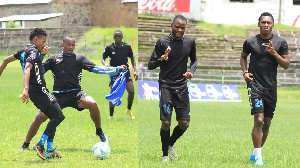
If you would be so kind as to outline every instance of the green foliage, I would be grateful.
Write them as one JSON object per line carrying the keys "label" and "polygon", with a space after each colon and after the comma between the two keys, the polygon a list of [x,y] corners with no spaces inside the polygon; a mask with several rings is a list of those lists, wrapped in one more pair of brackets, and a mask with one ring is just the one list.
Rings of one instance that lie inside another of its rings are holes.
{"label": "green foliage", "polygon": [[[211,31],[214,33],[212,34],[221,35],[229,34],[236,35],[243,35],[247,36],[246,31],[248,28],[254,29],[257,28],[258,30],[258,26],[256,25],[230,25],[218,24],[214,24],[208,23],[202,21],[196,23],[201,26],[202,29],[206,29]],[[300,28],[291,26],[275,24],[273,30],[289,30],[300,31]]]}
{"label": "green foliage", "polygon": [[13,21],[9,21],[8,23],[7,21],[6,28],[19,28],[22,26],[19,24],[17,24]]}
{"label": "green foliage", "polygon": [[[105,94],[111,92],[108,86],[109,80],[108,75],[102,75],[84,71],[81,85],[84,91],[92,96],[96,101],[101,112],[102,126],[104,132],[108,139],[112,151],[110,157],[106,160],[96,160],[92,154],[92,149],[93,145],[99,142],[99,138],[95,135],[95,127],[92,121],[88,110],[78,111],[70,107],[63,109],[64,114],[67,118],[58,126],[54,142],[54,146],[58,152],[66,156],[60,159],[41,160],[32,149],[32,145],[38,142],[49,120],[42,124],[38,132],[31,142],[30,147],[30,151],[18,151],[25,139],[29,127],[39,110],[30,101],[27,105],[22,103],[18,95],[22,93],[23,87],[23,74],[20,66],[19,61],[15,61],[6,68],[0,78],[0,132],[0,167],[14,168],[53,167],[82,167],[86,168],[103,167],[128,167],[133,168],[137,167],[138,162],[137,153],[137,120],[131,120],[125,113],[127,106],[127,93],[125,90],[121,105],[115,108],[115,119],[111,121],[108,120],[109,114],[108,102],[105,98]],[[53,79],[51,72],[47,72],[45,76],[47,84],[47,88],[52,91]],[[131,109],[134,114],[138,119],[137,102],[136,98]],[[136,86],[136,82],[133,84]]]}
{"label": "green foliage", "polygon": [[[246,87],[238,87],[243,102],[235,102],[231,103],[221,102],[191,102],[191,119],[190,126],[181,138],[176,142],[174,146],[179,157],[179,161],[171,161],[162,165],[161,160],[161,145],[159,133],[161,123],[159,119],[159,101],[139,99],[138,109],[141,112],[138,119],[138,135],[139,147],[138,151],[139,167],[174,167],[179,168],[183,167],[200,168],[238,168],[253,167],[254,163],[249,160],[249,156],[253,149],[251,137],[251,133],[253,126],[253,116],[250,115],[250,109]],[[278,88],[278,101],[275,115],[270,130],[269,137],[262,151],[263,159],[266,167],[287,167],[291,168],[298,167],[300,160],[298,156],[299,151],[297,147],[300,145],[298,140],[300,127],[299,125],[300,119],[299,94],[300,88]],[[174,111],[172,118],[171,134],[177,123]]]}

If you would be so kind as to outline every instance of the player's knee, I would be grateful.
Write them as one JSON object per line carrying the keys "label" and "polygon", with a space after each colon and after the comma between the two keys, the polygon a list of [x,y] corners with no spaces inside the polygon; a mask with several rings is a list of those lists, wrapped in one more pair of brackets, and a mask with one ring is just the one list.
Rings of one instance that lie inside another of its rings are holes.
{"label": "player's knee", "polygon": [[40,124],[46,121],[48,118],[44,113],[40,112],[39,112],[34,121],[36,123],[40,123]]}
{"label": "player's knee", "polygon": [[258,117],[256,118],[255,119],[255,125],[261,127],[264,125],[264,121],[263,117]]}
{"label": "player's knee", "polygon": [[168,121],[162,121],[162,126],[160,127],[164,130],[169,130],[170,128],[171,123]]}
{"label": "player's knee", "polygon": [[272,122],[267,122],[265,121],[263,125],[263,129],[265,130],[269,130],[271,123]]}
{"label": "player's knee", "polygon": [[189,125],[189,121],[180,121],[179,124],[180,129],[184,130],[184,131],[188,129]]}

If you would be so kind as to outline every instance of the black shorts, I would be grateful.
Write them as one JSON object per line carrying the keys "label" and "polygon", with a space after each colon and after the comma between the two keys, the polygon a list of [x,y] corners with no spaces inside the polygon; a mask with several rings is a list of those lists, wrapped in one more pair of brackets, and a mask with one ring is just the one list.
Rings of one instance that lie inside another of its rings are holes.
{"label": "black shorts", "polygon": [[[110,77],[109,80],[110,78],[109,82],[109,86],[112,86],[117,78],[118,78],[119,74],[115,76],[110,76]],[[132,81],[131,74],[129,70],[128,70],[125,77],[126,77],[126,82]]]}
{"label": "black shorts", "polygon": [[37,88],[33,90],[29,91],[29,95],[30,99],[38,109],[40,109],[42,112],[45,111],[56,102],[57,102],[56,98],[50,93],[46,87],[40,87],[42,88]]}
{"label": "black shorts", "polygon": [[249,100],[251,108],[251,115],[253,115],[257,113],[263,113],[265,117],[268,117],[273,118],[275,111],[277,99],[277,90],[275,89],[260,89],[250,84],[248,87],[248,92]]}
{"label": "black shorts", "polygon": [[188,88],[186,84],[182,86],[178,87],[167,87],[166,88],[164,84],[159,84],[160,95],[159,96],[160,117],[161,121],[171,121],[172,111],[173,111],[173,107],[175,108],[176,116],[176,120],[190,120],[190,106]]}
{"label": "black shorts", "polygon": [[64,93],[55,93],[54,96],[55,96],[57,100],[59,105],[60,105],[61,109],[64,109],[66,107],[72,107],[80,111],[85,110],[81,108],[78,108],[78,104],[82,101],[82,99],[90,95],[81,90],[75,90],[77,91],[73,91]]}

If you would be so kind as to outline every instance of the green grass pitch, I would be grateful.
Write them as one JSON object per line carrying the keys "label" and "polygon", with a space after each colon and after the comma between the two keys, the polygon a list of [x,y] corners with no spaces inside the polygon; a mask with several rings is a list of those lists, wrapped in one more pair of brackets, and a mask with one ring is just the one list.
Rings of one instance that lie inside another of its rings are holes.
{"label": "green grass pitch", "polygon": [[[235,168],[254,167],[254,163],[249,160],[249,156],[253,149],[251,137],[251,133],[253,125],[253,118],[250,114],[250,109],[246,87],[240,86],[239,91],[243,102],[232,103],[220,102],[191,102],[191,119],[190,126],[183,136],[176,142],[174,146],[179,157],[179,161],[172,161],[162,164],[161,159],[162,154],[161,150],[160,133],[160,126],[158,101],[150,100],[152,101],[139,99],[138,104],[139,115],[138,122],[138,136],[139,146],[138,151],[139,163],[139,167],[172,167],[209,168],[213,167],[218,168]],[[274,118],[272,122],[268,139],[262,150],[262,154],[265,167],[274,168],[290,167],[292,168],[300,166],[299,154],[300,150],[299,132],[300,128],[300,109],[299,105],[300,99],[299,88],[278,88],[278,102]],[[172,118],[171,133],[177,124],[174,112]]]}
{"label": "green grass pitch", "polygon": [[[30,101],[27,105],[21,103],[21,99],[17,96],[23,92],[23,75],[21,67],[17,60],[7,66],[0,78],[0,140],[0,168],[9,167],[13,168],[20,167],[106,167],[137,167],[138,161],[137,153],[138,149],[137,138],[137,120],[131,120],[125,113],[127,106],[127,91],[123,96],[121,105],[115,108],[115,118],[112,122],[108,120],[109,114],[108,102],[105,98],[105,94],[110,92],[108,85],[109,79],[109,75],[102,75],[83,71],[83,76],[81,85],[84,91],[89,94],[97,101],[101,114],[103,130],[108,139],[111,150],[110,158],[103,160],[96,160],[92,154],[92,149],[93,145],[99,142],[99,138],[95,135],[95,127],[89,115],[89,111],[85,110],[80,112],[70,107],[64,109],[65,120],[58,126],[54,142],[54,148],[66,156],[60,159],[41,160],[32,149],[32,144],[37,143],[45,128],[48,121],[42,124],[37,134],[30,143],[30,151],[18,151],[25,139],[28,128],[39,110]],[[51,72],[47,72],[45,76],[48,88],[51,92],[53,84],[53,78]],[[131,111],[138,117],[137,102],[136,98]],[[99,64],[100,60],[94,62]],[[136,82],[133,84],[136,86]]]}
{"label": "green grass pitch", "polygon": [[[159,133],[160,127],[158,101],[134,100],[133,111],[137,119],[132,121],[125,115],[127,92],[122,99],[123,104],[116,108],[115,121],[109,121],[108,102],[104,99],[104,94],[109,93],[108,82],[108,76],[91,73],[83,70],[82,86],[83,90],[92,96],[98,103],[101,113],[103,129],[109,141],[112,152],[108,160],[96,160],[93,156],[91,150],[93,145],[99,141],[95,134],[95,128],[87,110],[80,112],[69,107],[63,110],[66,118],[57,129],[54,145],[60,153],[66,156],[61,159],[41,160],[32,149],[28,151],[18,151],[24,140],[29,126],[36,115],[38,110],[31,102],[27,105],[23,104],[18,96],[23,91],[22,74],[20,64],[16,61],[7,66],[0,79],[0,167],[104,167],[143,167],[147,168],[158,167],[187,167],[196,168],[201,167],[236,168],[251,167],[255,166],[248,158],[252,150],[251,131],[253,124],[253,118],[250,114],[250,108],[247,98],[247,91],[245,87],[238,87],[243,101],[237,103],[203,102],[191,102],[191,122],[189,128],[182,138],[176,142],[175,147],[179,156],[179,160],[161,164],[161,146]],[[279,88],[277,108],[270,130],[270,134],[262,152],[265,167],[290,167],[300,167],[299,150],[300,125],[299,88]],[[30,148],[38,141],[46,125],[45,122],[30,144]],[[53,79],[51,73],[47,72],[45,76],[48,89],[52,90]],[[173,115],[171,130],[176,126],[175,114]],[[96,64],[100,64],[100,60],[93,60]]]}

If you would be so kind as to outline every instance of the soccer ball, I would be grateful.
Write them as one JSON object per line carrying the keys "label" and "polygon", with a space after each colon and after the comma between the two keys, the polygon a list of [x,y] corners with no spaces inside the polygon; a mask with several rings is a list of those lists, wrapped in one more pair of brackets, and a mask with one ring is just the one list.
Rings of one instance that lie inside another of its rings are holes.
{"label": "soccer ball", "polygon": [[110,154],[111,150],[108,144],[108,143],[103,142],[99,142],[95,144],[92,149],[92,152],[95,158],[103,160],[104,159],[108,158],[108,157]]}

